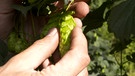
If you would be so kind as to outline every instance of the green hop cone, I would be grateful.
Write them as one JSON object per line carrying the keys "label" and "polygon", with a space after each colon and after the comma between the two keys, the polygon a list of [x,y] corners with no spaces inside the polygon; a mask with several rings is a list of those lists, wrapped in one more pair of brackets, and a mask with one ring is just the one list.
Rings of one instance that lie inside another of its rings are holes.
{"label": "green hop cone", "polygon": [[60,32],[60,37],[59,50],[61,54],[62,57],[70,48],[71,36],[70,36],[72,31],[75,26],[76,25],[74,20],[72,16],[70,14],[66,14],[61,18],[59,26]]}
{"label": "green hop cone", "polygon": [[22,38],[18,37],[17,33],[15,32],[11,32],[8,38],[8,46],[9,50],[14,52],[17,53],[21,52],[22,51],[28,47],[28,44],[26,40]]}

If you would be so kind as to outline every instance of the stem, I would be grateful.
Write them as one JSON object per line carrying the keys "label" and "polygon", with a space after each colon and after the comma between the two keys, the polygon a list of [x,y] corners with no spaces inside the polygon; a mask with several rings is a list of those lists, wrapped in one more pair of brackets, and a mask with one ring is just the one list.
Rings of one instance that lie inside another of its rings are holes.
{"label": "stem", "polygon": [[115,52],[114,55],[116,61],[119,66],[120,66],[120,64],[117,58],[116,57]]}
{"label": "stem", "polygon": [[126,72],[125,68],[123,68],[123,64],[122,60],[123,62],[122,57],[122,50],[120,53],[120,60],[121,58],[120,63],[116,56],[114,52],[114,57],[117,63],[120,67],[120,74],[122,75],[123,72],[121,71],[124,70]]}
{"label": "stem", "polygon": [[66,11],[69,9],[71,5],[74,1],[75,0],[71,0],[71,2],[70,0],[66,8]]}
{"label": "stem", "polygon": [[20,14],[21,21],[20,24],[21,22],[20,27],[20,32],[19,32],[22,39],[26,38],[25,37],[24,32],[24,19],[22,14]]}
{"label": "stem", "polygon": [[36,33],[35,28],[34,19],[31,11],[30,10],[31,18],[32,28],[34,37],[36,37]]}
{"label": "stem", "polygon": [[123,63],[122,56],[122,51],[120,52],[121,54],[121,67],[120,65],[121,71],[121,76],[122,74],[123,65],[122,61]]}

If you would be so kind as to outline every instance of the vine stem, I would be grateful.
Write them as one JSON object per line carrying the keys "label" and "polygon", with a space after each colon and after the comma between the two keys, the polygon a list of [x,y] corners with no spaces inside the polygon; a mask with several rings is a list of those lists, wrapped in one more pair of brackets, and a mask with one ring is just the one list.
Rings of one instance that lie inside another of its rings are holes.
{"label": "vine stem", "polygon": [[35,28],[34,20],[31,10],[30,12],[31,18],[32,28],[34,37],[36,37],[36,33]]}
{"label": "vine stem", "polygon": [[120,52],[121,54],[121,67],[120,65],[121,71],[121,76],[123,72],[122,71],[123,65],[122,61],[123,63],[122,56],[122,51]]}
{"label": "vine stem", "polygon": [[121,71],[124,70],[126,72],[125,68],[123,68],[123,64],[122,60],[123,62],[122,57],[122,50],[120,53],[120,63],[116,56],[114,52],[114,57],[117,63],[120,67],[120,74],[122,75],[123,72]]}
{"label": "vine stem", "polygon": [[20,32],[21,38],[25,39],[23,38],[25,38],[24,27],[24,18],[21,14],[20,16],[21,20]]}
{"label": "vine stem", "polygon": [[71,2],[70,0],[66,8],[66,11],[69,9],[71,5],[74,1],[75,0],[71,0]]}

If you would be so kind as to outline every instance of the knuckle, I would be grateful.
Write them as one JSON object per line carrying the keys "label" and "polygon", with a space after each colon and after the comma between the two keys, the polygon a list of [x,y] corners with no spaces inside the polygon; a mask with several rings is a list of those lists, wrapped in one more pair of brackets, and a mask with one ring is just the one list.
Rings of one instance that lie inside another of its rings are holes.
{"label": "knuckle", "polygon": [[48,37],[41,39],[35,41],[34,44],[35,45],[44,45],[45,44],[52,43],[52,39],[51,41],[52,38],[51,37],[47,38]]}
{"label": "knuckle", "polygon": [[[77,58],[79,61],[80,62],[84,65],[88,65],[90,62],[90,56],[87,54],[89,53],[83,50],[78,50],[80,49],[77,50],[76,48],[76,54]],[[75,52],[75,51],[74,50],[74,52]]]}
{"label": "knuckle", "polygon": [[87,54],[83,55],[79,55],[81,56],[79,57],[81,61],[82,62],[86,65],[88,65],[90,62],[90,58],[88,54],[86,55]]}

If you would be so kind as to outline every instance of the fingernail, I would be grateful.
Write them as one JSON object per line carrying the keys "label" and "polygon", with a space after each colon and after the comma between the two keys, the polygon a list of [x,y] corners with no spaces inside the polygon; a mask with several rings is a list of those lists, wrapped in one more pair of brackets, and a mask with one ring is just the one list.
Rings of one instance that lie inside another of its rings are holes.
{"label": "fingernail", "polygon": [[53,28],[48,32],[47,36],[52,36],[56,34],[57,32],[57,28]]}

